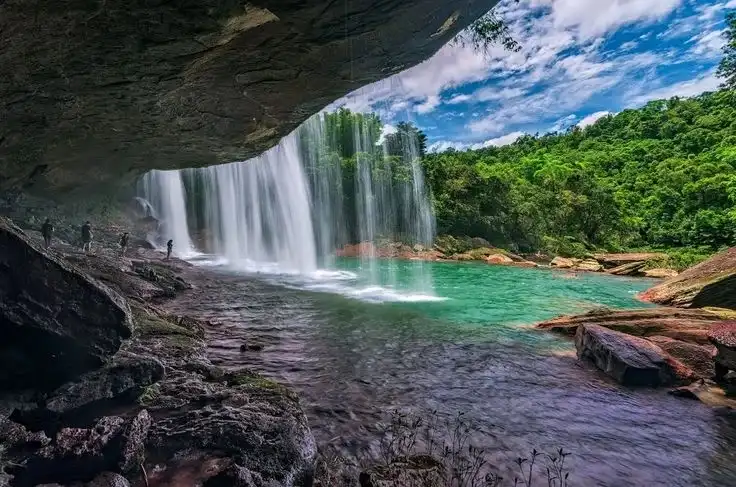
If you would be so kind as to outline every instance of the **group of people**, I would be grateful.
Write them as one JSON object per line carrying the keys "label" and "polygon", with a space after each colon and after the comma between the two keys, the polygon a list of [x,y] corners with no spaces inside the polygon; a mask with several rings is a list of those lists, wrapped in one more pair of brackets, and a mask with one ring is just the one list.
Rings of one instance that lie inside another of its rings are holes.
{"label": "group of people", "polygon": [[[82,250],[86,253],[91,252],[91,247],[93,235],[92,228],[90,221],[86,221],[81,228],[81,234]],[[46,249],[50,247],[54,231],[54,226],[47,217],[41,228],[41,232],[43,237]],[[130,237],[129,232],[125,232],[120,236],[119,244],[121,251],[121,255],[124,256],[130,243]],[[167,251],[166,260],[170,259],[173,249],[173,239],[169,239],[167,243]]]}

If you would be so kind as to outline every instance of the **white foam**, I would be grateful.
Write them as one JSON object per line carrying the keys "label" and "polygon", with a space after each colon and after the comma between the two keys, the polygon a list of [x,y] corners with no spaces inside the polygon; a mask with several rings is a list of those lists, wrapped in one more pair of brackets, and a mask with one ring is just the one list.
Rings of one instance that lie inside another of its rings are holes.
{"label": "white foam", "polygon": [[257,262],[249,260],[232,261],[220,256],[208,254],[195,254],[189,261],[196,265],[220,267],[248,275],[255,276],[271,284],[279,285],[294,289],[341,295],[350,298],[373,303],[403,302],[407,303],[420,302],[440,302],[449,299],[428,294],[398,289],[391,286],[367,285],[360,284],[360,275],[349,271],[333,269],[320,269],[306,273],[301,273],[295,269],[285,269],[276,262]]}

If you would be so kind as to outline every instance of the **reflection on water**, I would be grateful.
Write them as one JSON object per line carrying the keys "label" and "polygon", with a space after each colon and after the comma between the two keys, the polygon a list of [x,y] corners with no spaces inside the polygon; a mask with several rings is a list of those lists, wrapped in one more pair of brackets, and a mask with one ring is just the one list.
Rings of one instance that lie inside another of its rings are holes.
{"label": "reflection on water", "polygon": [[[589,308],[599,303],[621,307],[635,307],[634,293],[650,285],[646,282],[583,274],[577,279],[561,279],[553,272],[472,265],[438,264],[433,268],[437,294],[451,299],[438,302],[373,304],[332,294],[291,289],[213,270],[204,288],[183,299],[179,306],[222,323],[211,332],[210,354],[214,362],[227,367],[248,366],[290,384],[300,393],[318,443],[334,445],[350,455],[376,444],[376,425],[391,409],[434,410],[448,416],[464,411],[482,431],[476,440],[493,451],[494,464],[505,465],[534,448],[548,452],[560,446],[572,452],[573,485],[634,486],[736,485],[736,421],[696,402],[668,396],[664,391],[623,389],[574,359],[572,343],[518,326],[559,314]],[[265,345],[265,351],[241,353],[238,348],[245,340],[255,340]]]}

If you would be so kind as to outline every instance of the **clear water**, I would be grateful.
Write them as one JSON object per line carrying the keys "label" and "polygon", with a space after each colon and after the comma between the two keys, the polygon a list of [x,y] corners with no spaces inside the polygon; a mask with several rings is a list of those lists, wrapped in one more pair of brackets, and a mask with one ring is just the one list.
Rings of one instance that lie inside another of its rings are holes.
{"label": "clear water", "polygon": [[[528,324],[564,313],[576,313],[601,305],[620,308],[642,307],[633,296],[652,282],[593,274],[580,274],[575,278],[560,272],[465,263],[428,263],[435,286],[435,297],[411,292],[412,262],[379,262],[381,274],[395,279],[393,288],[371,286],[358,261],[339,261],[342,272],[303,277],[284,276],[260,278],[216,269],[201,270],[199,290],[174,303],[187,311],[223,323],[211,331],[210,355],[214,362],[227,367],[248,366],[291,385],[300,395],[318,443],[331,445],[349,456],[375,447],[378,437],[376,426],[394,408],[422,411],[436,410],[447,418],[464,411],[480,430],[473,440],[490,451],[490,460],[509,478],[514,459],[534,448],[548,452],[560,446],[572,452],[572,486],[713,486],[736,485],[736,420],[694,401],[671,397],[663,390],[624,389],[587,365],[577,362],[571,341],[531,329]],[[262,352],[240,353],[240,344],[256,341],[266,346]]]}

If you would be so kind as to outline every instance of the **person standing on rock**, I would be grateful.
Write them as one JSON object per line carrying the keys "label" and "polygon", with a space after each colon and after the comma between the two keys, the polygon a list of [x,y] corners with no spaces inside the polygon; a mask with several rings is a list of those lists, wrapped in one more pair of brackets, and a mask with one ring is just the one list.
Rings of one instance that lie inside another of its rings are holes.
{"label": "person standing on rock", "polygon": [[90,252],[91,250],[92,233],[91,229],[91,225],[89,221],[86,221],[84,225],[81,228],[81,234],[83,245],[83,252]]}
{"label": "person standing on rock", "polygon": [[51,223],[49,218],[46,218],[42,226],[41,230],[46,248],[50,247],[54,229],[53,225]]}
{"label": "person standing on rock", "polygon": [[121,238],[119,243],[121,248],[121,255],[124,256],[126,252],[129,242],[129,233],[125,231],[121,237]]}
{"label": "person standing on rock", "polygon": [[167,243],[167,253],[166,260],[169,260],[172,253],[173,247],[173,239],[170,239]]}

